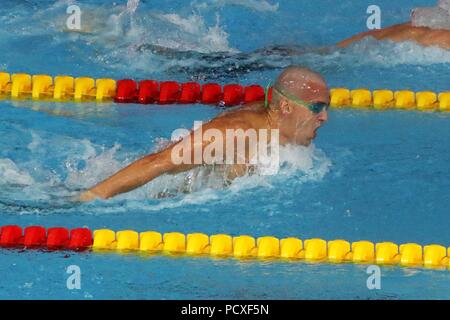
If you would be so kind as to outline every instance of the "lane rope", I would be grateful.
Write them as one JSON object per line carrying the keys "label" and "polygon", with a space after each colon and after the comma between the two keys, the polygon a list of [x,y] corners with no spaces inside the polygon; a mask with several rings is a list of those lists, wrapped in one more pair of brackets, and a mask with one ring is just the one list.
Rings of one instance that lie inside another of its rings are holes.
{"label": "lane rope", "polygon": [[[137,81],[130,79],[117,80],[106,78],[75,77],[63,75],[53,77],[48,75],[32,75],[24,73],[11,74],[4,72],[0,72],[0,99],[47,101],[65,102],[69,101],[82,102],[102,102],[113,101],[117,103],[160,104],[191,104],[198,103],[214,105],[232,106],[259,101],[264,102],[265,98],[265,88],[257,84],[245,86],[238,84],[231,84],[221,85],[217,83],[208,83],[186,82],[146,80]],[[430,91],[415,92],[408,90],[395,91],[384,89],[371,91],[367,89],[330,88],[331,107],[338,108],[348,107],[374,109],[395,109],[429,111],[450,111],[450,92],[443,92],[437,93]],[[271,100],[271,88],[268,88],[268,99]]]}
{"label": "lane rope", "polygon": [[215,234],[210,236],[202,233],[191,233],[186,235],[178,232],[161,233],[154,231],[139,232],[132,230],[115,231],[108,229],[91,230],[87,228],[78,228],[70,230],[61,227],[47,228],[40,226],[29,226],[24,229],[16,225],[8,225],[0,228],[0,247],[25,249],[40,248],[51,250],[100,251],[125,251],[145,253],[164,253],[180,255],[184,254],[191,256],[206,255],[224,258],[247,258],[284,259],[313,262],[338,263],[356,263],[390,265],[398,265],[410,267],[421,267],[443,269],[450,270],[450,249],[438,244],[431,244],[423,246],[415,243],[396,244],[392,242],[384,242],[374,243],[366,240],[351,242],[340,239],[327,241],[317,238],[302,240],[295,237],[289,237],[281,239],[271,236],[266,236],[257,238],[247,235],[232,236],[227,234]]}

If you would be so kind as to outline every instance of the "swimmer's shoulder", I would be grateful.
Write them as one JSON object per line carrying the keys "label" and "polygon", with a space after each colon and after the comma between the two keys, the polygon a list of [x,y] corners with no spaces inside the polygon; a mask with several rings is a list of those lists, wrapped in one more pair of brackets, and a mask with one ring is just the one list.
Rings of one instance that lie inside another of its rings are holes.
{"label": "swimmer's shoulder", "polygon": [[253,102],[251,103],[250,103],[230,108],[218,115],[217,118],[220,117],[229,116],[233,117],[237,115],[251,115],[257,113],[259,113],[265,110],[264,104],[261,102]]}
{"label": "swimmer's shoulder", "polygon": [[248,104],[228,110],[224,112],[217,116],[214,120],[217,122],[223,123],[227,122],[231,127],[243,127],[241,128],[249,127],[260,126],[261,122],[264,122],[266,111],[263,104],[254,103]]}
{"label": "swimmer's shoulder", "polygon": [[241,110],[245,110],[260,111],[265,109],[264,103],[260,101],[256,101],[258,102],[253,102],[245,104],[240,107]]}
{"label": "swimmer's shoulder", "polygon": [[260,116],[264,113],[266,112],[266,108],[265,108],[263,103],[255,102],[257,103],[251,103],[240,106],[227,111],[222,114],[221,116],[226,116],[234,118],[236,117],[241,118],[256,118]]}

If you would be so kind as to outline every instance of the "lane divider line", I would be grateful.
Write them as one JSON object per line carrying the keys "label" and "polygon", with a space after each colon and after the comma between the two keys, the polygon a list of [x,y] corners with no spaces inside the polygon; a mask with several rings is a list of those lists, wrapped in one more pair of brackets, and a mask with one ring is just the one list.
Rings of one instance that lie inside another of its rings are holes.
{"label": "lane divider line", "polygon": [[[164,105],[171,104],[193,104],[198,103],[214,105],[232,106],[259,101],[264,101],[264,88],[259,85],[250,85],[230,84],[222,85],[215,83],[202,84],[195,82],[180,83],[175,81],[142,80],[138,82],[131,79],[116,80],[108,78],[95,79],[88,77],[75,77],[64,75],[60,75],[53,77],[44,74],[36,75],[21,73],[11,74],[4,72],[0,72],[0,99],[30,99],[38,101],[53,101],[98,102],[113,101],[117,103],[158,104]],[[380,110],[393,109],[428,111],[450,111],[450,92],[443,92],[437,93],[429,91],[414,92],[409,90],[392,91],[387,89],[373,90],[364,89],[332,88],[330,92],[331,106],[335,108],[347,107],[376,109]],[[270,101],[272,93],[271,87],[268,94]]]}
{"label": "lane divider line", "polygon": [[216,234],[211,236],[201,233],[191,233],[186,235],[178,232],[168,232],[163,234],[155,231],[138,232],[133,230],[114,231],[109,229],[100,229],[92,231],[87,228],[78,228],[70,230],[61,227],[47,228],[40,226],[29,226],[24,229],[16,225],[9,225],[0,227],[0,247],[7,248],[42,248],[52,250],[128,251],[152,253],[162,253],[194,255],[207,255],[225,258],[263,258],[301,260],[313,262],[338,263],[348,262],[369,264],[394,265],[446,269],[450,269],[450,249],[438,244],[431,244],[424,246],[414,243],[407,243],[399,245],[392,242],[384,242],[374,243],[366,240],[351,242],[341,239],[327,241],[323,239],[315,238],[303,240],[295,237],[289,237],[281,239],[271,236],[265,236],[257,238],[247,235],[232,236],[227,234]]}

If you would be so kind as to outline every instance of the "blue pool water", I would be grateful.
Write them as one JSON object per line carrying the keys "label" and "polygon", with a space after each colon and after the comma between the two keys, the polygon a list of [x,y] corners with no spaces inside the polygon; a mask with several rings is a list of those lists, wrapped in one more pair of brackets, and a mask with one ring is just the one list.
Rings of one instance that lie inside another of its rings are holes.
{"label": "blue pool water", "polygon": [[[168,231],[241,234],[264,236],[360,240],[450,244],[448,209],[450,202],[450,114],[394,111],[330,110],[328,121],[311,147],[287,147],[282,150],[283,167],[277,176],[256,176],[237,179],[228,189],[213,180],[194,179],[193,192],[162,199],[157,198],[158,193],[180,189],[186,174],[159,178],[142,188],[110,200],[79,205],[67,200],[80,190],[87,188],[134,160],[163,146],[176,128],[191,128],[195,120],[208,120],[222,111],[214,107],[198,105],[168,106],[23,102],[3,100],[0,104],[0,226],[9,224],[99,228]],[[245,0],[141,1],[135,12],[125,11],[125,1],[81,1],[83,33],[66,32],[65,27],[67,1],[21,1],[3,0],[0,9],[0,68],[5,71],[100,77],[170,80],[188,80],[266,84],[289,64],[301,64],[321,72],[331,86],[425,90],[441,91],[450,89],[450,52],[436,48],[423,48],[411,43],[376,42],[369,39],[345,49],[336,49],[333,44],[365,29],[367,1],[303,1]],[[382,290],[367,290],[366,266],[346,264],[339,265],[260,261],[250,261],[109,254],[0,250],[0,298],[124,299],[195,299],[220,298],[243,299],[261,298],[284,299],[361,299],[450,298],[450,275],[449,271],[393,267],[382,267]],[[432,1],[379,1],[382,12],[382,26],[406,21],[413,7],[435,5]],[[66,267],[78,264],[82,273],[82,290],[67,290]]]}

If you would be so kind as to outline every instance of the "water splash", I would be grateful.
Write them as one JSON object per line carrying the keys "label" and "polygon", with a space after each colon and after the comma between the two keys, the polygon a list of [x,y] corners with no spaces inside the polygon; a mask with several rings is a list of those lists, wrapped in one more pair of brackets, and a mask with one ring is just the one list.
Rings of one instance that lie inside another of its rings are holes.
{"label": "water splash", "polygon": [[[49,7],[38,7],[31,16],[20,14],[20,9],[14,14],[1,17],[5,29],[0,31],[7,40],[11,33],[25,37],[50,37],[46,40],[37,42],[46,45],[35,49],[38,55],[48,55],[49,47],[52,53],[56,47],[64,47],[74,56],[88,57],[86,70],[95,70],[102,75],[111,73],[116,77],[158,78],[165,77],[184,81],[189,80],[207,81],[211,80],[234,81],[268,81],[267,75],[273,76],[279,70],[291,64],[301,64],[321,72],[332,74],[337,70],[348,69],[351,74],[355,66],[367,66],[375,64],[381,67],[403,65],[421,66],[437,63],[448,63],[450,59],[450,51],[431,47],[426,48],[410,43],[396,43],[366,39],[346,49],[338,49],[333,47],[313,48],[283,44],[284,39],[280,37],[280,43],[271,45],[249,52],[240,52],[233,44],[226,26],[221,21],[222,9],[227,6],[245,6],[255,11],[271,13],[281,9],[276,2],[269,1],[243,1],[237,0],[195,1],[176,12],[154,8],[152,2],[143,3],[135,0],[130,0],[126,4],[82,4],[82,33],[66,32],[65,27],[66,14],[64,9],[74,1],[61,0]],[[2,61],[22,61],[19,51],[4,50]],[[70,63],[55,64],[58,72],[66,65],[72,70]],[[47,66],[38,72],[50,72]],[[446,6],[441,3],[441,10]],[[26,65],[34,65],[31,61]],[[31,18],[33,23],[27,23]]]}
{"label": "water splash", "polygon": [[432,7],[434,8],[418,8],[413,11],[411,20],[413,26],[418,27],[428,27],[434,29],[445,29],[450,30],[450,16],[449,12],[440,8]]}
{"label": "water splash", "polygon": [[127,12],[131,15],[133,15],[136,11],[139,5],[140,0],[128,0],[127,3]]}
{"label": "water splash", "polygon": [[413,26],[422,27],[427,27],[435,29],[445,29],[450,30],[450,0],[439,0],[437,7],[427,7],[415,8],[412,13],[411,20]]}
{"label": "water splash", "polygon": [[389,40],[379,41],[371,37],[367,37],[361,41],[352,44],[349,50],[344,50],[339,53],[342,57],[341,63],[349,63],[349,59],[355,59],[357,55],[360,57],[364,55],[364,59],[355,60],[356,64],[363,65],[369,65],[375,63],[384,66],[393,66],[409,64],[410,65],[427,65],[439,63],[450,63],[450,51],[437,47],[424,47],[414,42],[409,41],[401,42],[394,42]]}
{"label": "water splash", "polygon": [[278,2],[273,4],[267,1],[263,0],[214,0],[213,3],[220,6],[233,5],[237,5],[249,8],[256,11],[263,12],[275,12],[277,11],[279,7],[279,3]]}
{"label": "water splash", "polygon": [[196,13],[186,17],[181,16],[173,13],[167,14],[155,14],[154,17],[160,20],[161,23],[168,26],[174,26],[176,30],[174,34],[170,33],[155,39],[147,39],[146,44],[154,45],[177,50],[182,51],[213,52],[237,52],[237,50],[230,47],[228,41],[228,34],[224,31],[220,25],[220,15],[216,13],[216,23],[212,26],[207,26],[203,18],[200,14]]}
{"label": "water splash", "polygon": [[[140,155],[130,157],[122,152],[120,146],[116,144],[110,148],[103,148],[85,139],[77,139],[58,136],[49,136],[39,132],[31,131],[31,142],[27,144],[31,160],[0,159],[0,184],[3,190],[0,201],[2,206],[11,207],[10,210],[24,214],[36,213],[36,209],[41,214],[68,212],[75,210],[74,203],[69,200],[80,191],[90,187],[114,173],[128,164]],[[166,207],[174,207],[208,202],[217,199],[231,198],[242,192],[258,188],[271,188],[284,183],[286,177],[295,177],[298,184],[302,184],[308,181],[320,181],[329,170],[331,163],[324,153],[312,145],[308,147],[294,146],[281,147],[280,152],[281,169],[279,175],[267,176],[256,174],[241,177],[231,182],[225,178],[224,171],[211,167],[198,167],[190,171],[172,175],[163,175],[134,191],[121,195],[102,204],[92,207],[93,212],[121,210],[116,206],[123,207],[123,201],[126,200],[126,206],[142,206],[149,210],[156,210]],[[62,160],[61,170],[47,169],[46,162],[54,163]],[[155,145],[155,149],[163,148],[170,142],[160,138]],[[52,146],[53,152],[43,153],[41,145]]]}
{"label": "water splash", "polygon": [[15,163],[10,159],[0,159],[0,185],[4,187],[11,186],[23,187],[32,185],[35,181],[28,173],[24,171],[19,169]]}
{"label": "water splash", "polygon": [[[94,185],[120,169],[123,164],[113,158],[121,146],[117,144],[112,147],[99,154],[98,155],[93,145],[87,140],[83,140],[82,143],[85,147],[85,154],[79,159],[68,159],[66,162],[66,167],[68,171],[68,175],[64,182],[70,189],[84,189]],[[77,167],[80,161],[84,162],[84,168],[80,169]]]}
{"label": "water splash", "polygon": [[[286,185],[286,179],[293,179],[293,184],[301,185],[307,182],[320,182],[330,170],[332,163],[322,151],[311,145],[307,147],[299,146],[288,146],[280,148],[280,173],[271,176],[254,174],[237,178],[230,183],[226,181],[222,171],[209,167],[198,167],[188,172],[171,175],[164,175],[150,182],[141,188],[113,199],[112,202],[120,203],[124,200],[128,200],[127,205],[137,209],[155,211],[168,208],[172,208],[208,203],[212,201],[228,201],[245,192],[251,192],[256,189],[262,188],[264,190],[278,188]],[[152,201],[142,203],[142,199],[156,199]]]}

